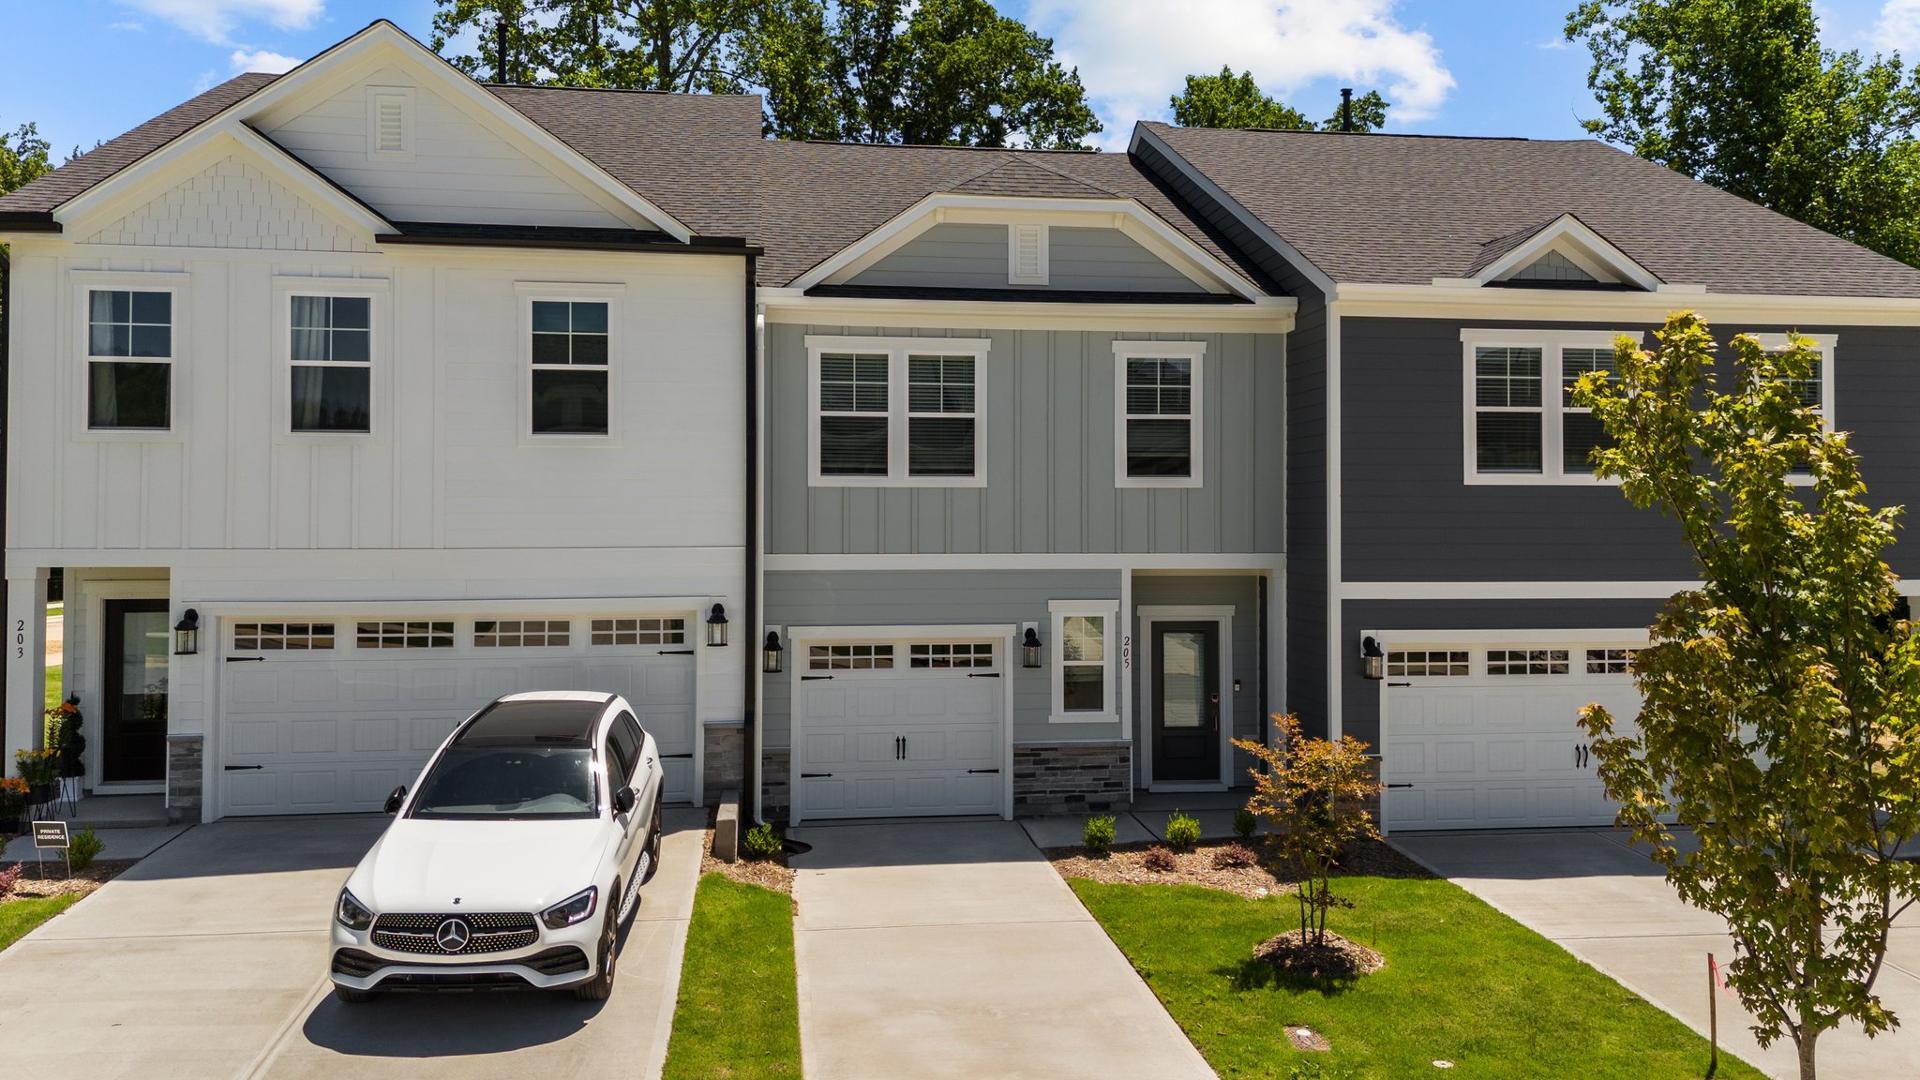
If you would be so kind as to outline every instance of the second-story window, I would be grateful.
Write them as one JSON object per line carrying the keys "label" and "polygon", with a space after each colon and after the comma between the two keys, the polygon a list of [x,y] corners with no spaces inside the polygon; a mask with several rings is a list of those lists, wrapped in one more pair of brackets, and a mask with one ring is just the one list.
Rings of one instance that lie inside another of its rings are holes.
{"label": "second-story window", "polygon": [[95,430],[168,430],[171,425],[173,338],[173,295],[164,291],[94,289],[88,291],[87,392],[88,428]]}
{"label": "second-story window", "polygon": [[1543,329],[1462,330],[1465,361],[1465,404],[1466,480],[1472,484],[1596,483],[1590,454],[1608,444],[1607,436],[1589,410],[1573,405],[1572,388],[1579,378],[1589,373],[1612,371],[1616,333],[1605,331]]}
{"label": "second-story window", "polygon": [[972,356],[908,355],[908,475],[915,477],[972,477],[975,473],[975,381],[976,361]]}
{"label": "second-story window", "polygon": [[603,436],[609,433],[609,362],[610,356],[609,303],[602,301],[533,300],[531,306],[530,432],[535,435]]}
{"label": "second-story window", "polygon": [[889,358],[884,354],[826,353],[819,360],[818,406],[820,431],[819,470],[823,477],[886,477],[889,467]]}
{"label": "second-story window", "polygon": [[974,487],[984,482],[979,443],[983,373],[988,345],[985,340],[809,337],[810,481],[814,486]]}
{"label": "second-story window", "polygon": [[1159,342],[1115,341],[1117,484],[1122,487],[1197,486],[1202,482],[1201,459],[1201,387],[1204,344],[1196,342]]}
{"label": "second-story window", "polygon": [[310,433],[365,433],[371,431],[371,299],[363,297],[296,295],[291,297],[291,338],[290,415],[292,431]]}

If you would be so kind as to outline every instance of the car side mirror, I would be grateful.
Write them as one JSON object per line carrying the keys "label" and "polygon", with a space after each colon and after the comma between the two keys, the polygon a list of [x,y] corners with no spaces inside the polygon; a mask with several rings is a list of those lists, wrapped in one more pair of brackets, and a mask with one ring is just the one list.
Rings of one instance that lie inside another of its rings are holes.
{"label": "car side mirror", "polygon": [[384,805],[384,812],[390,815],[397,814],[404,804],[407,790],[403,784],[394,788],[387,798]]}
{"label": "car side mirror", "polygon": [[625,787],[614,793],[612,803],[617,813],[624,814],[628,813],[634,808],[636,801],[636,794],[630,786]]}

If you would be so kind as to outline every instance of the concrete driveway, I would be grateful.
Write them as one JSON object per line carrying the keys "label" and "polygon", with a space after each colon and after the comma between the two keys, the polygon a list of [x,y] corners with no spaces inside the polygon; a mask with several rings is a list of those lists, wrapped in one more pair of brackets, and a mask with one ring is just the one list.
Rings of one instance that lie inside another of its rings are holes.
{"label": "concrete driveway", "polygon": [[1163,1007],[1017,824],[999,821],[886,824],[803,828],[793,834],[814,848],[793,860],[798,913],[795,934],[804,1072],[809,1079],[900,1077],[935,1078],[1089,1077],[1170,1080],[1214,1075]]}
{"label": "concrete driveway", "polygon": [[[1666,883],[1659,867],[1629,845],[1626,834],[1610,829],[1395,834],[1392,843],[1501,911],[1553,941],[1704,1034],[1708,1023],[1706,954],[1730,960],[1734,949],[1723,920],[1685,904]],[[1870,1040],[1855,1026],[1828,1033],[1819,1040],[1819,1066],[1823,1080],[1871,1080],[1920,1074],[1920,911],[1909,910],[1893,932],[1887,961],[1875,988],[1906,1026]],[[1748,1029],[1752,1019],[1730,994],[1718,995],[1721,1045],[1776,1077],[1797,1076],[1797,1064],[1790,1041],[1762,1051]]]}
{"label": "concrete driveway", "polygon": [[330,907],[346,875],[385,825],[385,817],[229,820],[193,829],[0,955],[0,1017],[6,1018],[8,1064],[22,1075],[86,1075],[92,1080],[221,1077],[655,1077],[664,1061],[705,818],[692,810],[669,813],[661,870],[647,887],[625,944],[615,993],[604,1005],[533,993],[390,997],[352,1009],[333,1000],[325,975]]}

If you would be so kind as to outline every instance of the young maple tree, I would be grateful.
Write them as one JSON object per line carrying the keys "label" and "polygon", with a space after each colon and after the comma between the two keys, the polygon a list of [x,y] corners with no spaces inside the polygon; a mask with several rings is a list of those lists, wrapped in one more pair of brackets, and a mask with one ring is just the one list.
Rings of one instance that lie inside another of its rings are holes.
{"label": "young maple tree", "polygon": [[[1733,339],[1732,387],[1720,391],[1713,372],[1716,345],[1705,322],[1680,312],[1655,333],[1655,351],[1619,342],[1611,371],[1586,374],[1573,389],[1572,403],[1592,410],[1612,443],[1593,454],[1599,476],[1617,479],[1636,507],[1658,507],[1679,522],[1704,584],[1669,600],[1632,668],[1643,702],[1636,724],[1592,704],[1581,712],[1605,789],[1620,805],[1618,820],[1646,845],[1685,901],[1725,917],[1737,946],[1726,980],[1753,1015],[1762,1046],[1787,1035],[1796,1044],[1803,1080],[1813,1079],[1819,1035],[1848,1019],[1875,1035],[1899,1022],[1873,991],[1894,918],[1920,894],[1920,866],[1894,856],[1920,829],[1920,641],[1898,613],[1897,577],[1882,557],[1894,541],[1899,508],[1872,509],[1848,436],[1825,425],[1818,402],[1821,357],[1804,338],[1773,352],[1748,335]],[[1668,820],[1689,825],[1697,845],[1678,843]]]}
{"label": "young maple tree", "polygon": [[1300,878],[1297,896],[1302,944],[1325,947],[1327,914],[1333,907],[1352,907],[1351,901],[1333,895],[1331,876],[1348,844],[1363,839],[1377,839],[1379,835],[1367,807],[1382,791],[1366,754],[1368,745],[1347,735],[1336,741],[1302,737],[1297,719],[1289,714],[1274,714],[1272,744],[1235,738],[1234,745],[1254,757],[1261,766],[1250,770],[1256,789],[1246,808],[1269,821],[1277,830],[1273,840],[1284,862]]}

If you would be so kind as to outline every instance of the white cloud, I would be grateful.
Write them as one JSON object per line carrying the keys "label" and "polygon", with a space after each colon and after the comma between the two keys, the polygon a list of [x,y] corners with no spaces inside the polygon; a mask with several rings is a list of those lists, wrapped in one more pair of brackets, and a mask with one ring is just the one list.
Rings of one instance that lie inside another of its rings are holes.
{"label": "white cloud", "polygon": [[1920,51],[1920,0],[1885,0],[1870,35],[1871,44],[1882,50],[1898,51],[1910,56]]}
{"label": "white cloud", "polygon": [[1078,70],[1107,128],[1098,138],[1111,148],[1123,147],[1134,120],[1165,117],[1169,96],[1181,89],[1185,75],[1217,72],[1224,63],[1235,71],[1251,71],[1263,89],[1314,117],[1332,113],[1336,101],[1295,100],[1293,92],[1320,79],[1338,80],[1363,92],[1378,88],[1393,105],[1389,121],[1395,127],[1435,116],[1455,83],[1430,35],[1402,26],[1395,17],[1396,0],[1195,0],[1176,7],[1159,0],[1031,0],[1026,21],[1038,31],[1055,39],[1058,57]]}
{"label": "white cloud", "polygon": [[190,33],[217,44],[233,44],[231,34],[241,23],[262,20],[281,30],[296,30],[310,27],[324,11],[325,0],[119,0],[123,5],[171,22]]}
{"label": "white cloud", "polygon": [[298,58],[285,55],[266,50],[236,50],[229,56],[234,74],[245,72],[261,72],[280,74],[290,70],[303,62]]}

